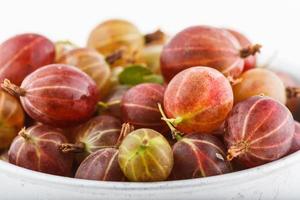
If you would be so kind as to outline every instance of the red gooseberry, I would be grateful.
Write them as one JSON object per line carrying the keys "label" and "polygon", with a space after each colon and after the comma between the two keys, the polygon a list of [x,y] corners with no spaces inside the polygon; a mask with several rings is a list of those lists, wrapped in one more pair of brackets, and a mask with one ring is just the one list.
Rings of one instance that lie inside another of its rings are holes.
{"label": "red gooseberry", "polygon": [[43,125],[39,124],[20,131],[18,136],[14,140],[8,152],[9,162],[18,166],[37,171],[57,175],[66,176],[70,176],[72,167],[73,159],[72,154],[63,153],[59,150],[62,143],[66,143],[67,141],[61,130],[53,128]]}
{"label": "red gooseberry", "polygon": [[190,67],[197,66],[205,66],[214,68],[220,71],[226,76],[233,77],[237,77],[242,73],[244,66],[244,59],[251,55],[255,55],[256,52],[259,52],[261,45],[255,45],[245,48],[244,49],[234,35],[223,29],[207,26],[193,26],[188,28],[187,28],[175,35],[165,46],[161,55],[160,62],[162,74],[167,82],[168,82],[179,72]]}
{"label": "red gooseberry", "polygon": [[228,159],[231,160],[236,157],[242,164],[248,167],[255,167],[278,159],[285,155],[289,151],[295,131],[294,121],[291,113],[283,104],[269,97],[257,96],[253,96],[244,101],[236,104],[227,120],[227,125],[224,139],[227,144],[228,150]]}
{"label": "red gooseberry", "polygon": [[167,86],[164,96],[164,110],[168,119],[163,119],[170,122],[180,131],[185,134],[196,133],[210,133],[219,128],[222,124],[231,110],[233,105],[233,94],[231,86],[229,82],[223,74],[213,68],[203,67],[192,67],[181,72],[175,76]]}
{"label": "red gooseberry", "polygon": [[123,181],[126,179],[123,173],[120,168],[118,161],[118,150],[114,148],[106,148],[97,151],[88,156],[80,165],[76,172],[75,177],[75,178],[84,179],[94,180],[109,181]]}
{"label": "red gooseberry", "polygon": [[20,87],[16,86],[6,79],[2,85],[2,88],[14,95],[20,98],[23,107],[28,115],[37,121],[50,125],[58,127],[64,127],[73,125],[85,121],[91,117],[95,110],[98,99],[98,95],[97,88],[94,81],[84,73],[75,67],[61,64],[55,64],[51,65],[45,66],[35,71],[25,78]]}
{"label": "red gooseberry", "polygon": [[121,103],[121,112],[123,121],[132,124],[136,128],[151,128],[158,131],[162,131],[167,129],[166,124],[161,120],[161,116],[157,104],[163,102],[165,88],[161,85],[153,83],[144,83],[133,87],[126,92],[123,97]]}
{"label": "red gooseberry", "polygon": [[35,34],[23,34],[10,38],[0,45],[0,83],[5,79],[9,79],[14,83],[19,86],[25,77],[32,72],[41,67],[48,64],[52,64],[54,62],[55,54],[55,48],[53,43],[49,40],[43,36]]}

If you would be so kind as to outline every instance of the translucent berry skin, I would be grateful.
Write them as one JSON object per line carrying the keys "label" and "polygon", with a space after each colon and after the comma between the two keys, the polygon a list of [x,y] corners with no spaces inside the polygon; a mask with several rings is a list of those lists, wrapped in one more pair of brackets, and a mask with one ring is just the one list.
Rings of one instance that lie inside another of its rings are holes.
{"label": "translucent berry skin", "polygon": [[184,137],[176,143],[173,147],[174,162],[174,166],[171,175],[171,179],[179,180],[182,179],[189,179],[196,178],[205,177],[224,174],[232,171],[230,163],[226,159],[226,151],[224,145],[215,137],[211,135],[203,134],[192,134]]}
{"label": "translucent berry skin", "polygon": [[90,34],[87,44],[88,48],[94,49],[105,56],[107,56],[118,50],[122,50],[123,54],[122,59],[115,62],[112,66],[124,66],[131,63],[135,63],[139,59],[142,49],[144,45],[144,40],[143,36],[136,26],[129,22],[124,20],[112,19],[113,20],[108,20],[98,25]]}
{"label": "translucent berry skin", "polygon": [[[235,105],[227,121],[227,129],[224,140],[227,144],[229,156],[234,158],[235,156],[241,163],[247,167],[255,167],[278,159],[285,155],[289,151],[295,131],[294,121],[292,115],[288,109],[278,101],[268,97],[256,96],[249,98],[246,100]],[[236,152],[231,154],[232,151]]]}
{"label": "translucent berry skin", "polygon": [[241,82],[238,83],[233,86],[234,97],[235,103],[237,103],[247,99],[248,98],[252,96],[259,95],[263,95],[271,97],[279,101],[283,104],[285,104],[287,99],[286,96],[286,91],[285,87],[283,83],[277,75],[273,72],[266,69],[256,68],[247,71],[241,75],[240,80],[241,78]]}
{"label": "translucent berry skin", "polygon": [[174,36],[165,46],[161,55],[160,62],[162,74],[167,82],[168,82],[179,72],[190,67],[199,66],[206,66],[214,68],[218,70],[227,76],[237,77],[242,73],[244,65],[244,60],[240,55],[241,46],[237,39],[231,34],[228,31],[208,26],[194,26],[185,29]]}
{"label": "translucent berry skin", "polygon": [[99,150],[93,153],[86,158],[80,165],[75,175],[75,178],[92,180],[107,181],[124,181],[125,177],[119,166],[118,159],[118,150],[113,148],[107,148],[105,149]]}
{"label": "translucent berry skin", "polygon": [[295,131],[294,136],[292,140],[292,144],[290,149],[289,154],[293,153],[299,150],[300,150],[300,123],[295,121]]}
{"label": "translucent berry skin", "polygon": [[83,143],[84,145],[84,157],[85,157],[94,152],[98,151],[98,150],[108,146],[116,146],[119,141],[120,134],[121,128],[121,121],[118,119],[112,116],[106,115],[102,115],[93,118],[78,127],[75,132],[76,136],[75,143]]}
{"label": "translucent berry skin", "polygon": [[105,109],[105,113],[107,113],[121,119],[122,118],[121,113],[121,101],[124,95],[128,90],[129,88],[126,86],[118,86],[114,88],[113,89],[104,100],[104,101],[108,106],[107,108],[103,108]]}
{"label": "translucent berry skin", "polygon": [[10,145],[12,141],[19,131],[24,125],[24,112],[18,100],[10,95],[3,91],[0,91],[0,149],[8,148]]}
{"label": "translucent berry skin", "polygon": [[144,83],[133,87],[126,92],[123,97],[121,103],[121,108],[122,118],[124,122],[128,122],[137,128],[151,128],[158,131],[162,131],[168,129],[165,122],[161,120],[161,116],[160,112],[158,108],[158,103],[163,104],[164,92],[165,88],[161,85],[153,83]]}
{"label": "translucent berry skin", "polygon": [[[239,32],[235,31],[236,30],[227,29],[230,33],[234,35],[239,42],[242,48],[246,48],[252,46],[252,44],[248,38],[244,35]],[[247,70],[255,68],[256,64],[256,57],[255,55],[251,55],[244,59],[244,65],[243,72],[247,71]]]}
{"label": "translucent berry skin", "polygon": [[20,97],[23,107],[28,115],[37,121],[57,127],[65,127],[74,125],[87,120],[91,117],[95,110],[98,99],[98,91],[95,82],[83,72],[76,68],[71,66],[60,64],[55,64],[51,65],[45,66],[37,70],[28,76],[26,78],[22,83],[21,88],[25,90],[25,95]]}
{"label": "translucent berry skin", "polygon": [[186,134],[195,133],[211,133],[220,127],[233,107],[233,95],[230,83],[224,76],[223,74],[212,68],[204,67],[192,67],[181,72],[175,76],[167,86],[164,97],[164,110],[168,118],[172,118],[180,122],[175,125],[178,130]]}
{"label": "translucent berry skin", "polygon": [[104,56],[98,53],[97,51],[85,48],[78,48],[80,49],[75,49],[68,52],[64,54],[62,58],[58,60],[58,63],[66,64],[78,67],[81,70],[90,76],[95,82],[97,86],[99,93],[101,97],[105,97],[109,91],[111,85],[110,80],[111,72],[110,67],[107,63]]}
{"label": "translucent berry skin", "polygon": [[125,137],[121,144],[119,148],[119,154],[118,158],[120,167],[127,178],[131,181],[139,182],[162,181],[167,179],[170,173],[173,166],[173,157],[172,150],[167,140],[159,133],[151,129],[137,129]]}
{"label": "translucent berry skin", "polygon": [[15,138],[9,150],[8,154],[9,158],[9,162],[18,166],[37,171],[50,174],[64,176],[70,176],[72,167],[73,159],[72,154],[62,153],[59,149],[60,145],[67,142],[67,140],[63,134],[60,129],[55,129],[51,127],[39,124],[28,128],[25,131],[26,136],[24,137],[20,135]]}
{"label": "translucent berry skin", "polygon": [[53,43],[49,40],[43,36],[35,34],[21,34],[23,35],[18,35],[7,40],[0,45],[0,82],[2,82],[5,78],[10,80],[14,83],[19,86],[25,77],[32,72],[41,67],[45,65],[50,64],[54,62],[55,54],[55,48]]}

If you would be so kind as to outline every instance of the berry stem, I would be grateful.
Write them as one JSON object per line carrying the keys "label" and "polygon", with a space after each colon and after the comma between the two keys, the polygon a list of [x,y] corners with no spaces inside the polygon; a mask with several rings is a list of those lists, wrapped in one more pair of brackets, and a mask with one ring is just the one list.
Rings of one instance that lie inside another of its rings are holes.
{"label": "berry stem", "polygon": [[178,141],[182,139],[182,133],[180,132],[174,127],[172,122],[170,121],[174,121],[175,123],[176,119],[168,119],[165,114],[160,103],[158,103],[158,107],[160,112],[162,116],[162,118],[161,119],[166,122],[166,123],[170,129],[172,134],[173,139],[176,139]]}
{"label": "berry stem", "polygon": [[104,102],[102,101],[98,102],[98,106],[103,107],[101,108],[107,109],[111,106],[115,105],[120,104],[121,101],[119,100],[114,100],[116,101],[108,102]]}
{"label": "berry stem", "polygon": [[300,88],[298,87],[287,87],[286,90],[287,97],[288,99],[295,98],[299,98],[300,96]]}
{"label": "berry stem", "polygon": [[64,143],[59,146],[59,148],[62,152],[67,153],[71,152],[74,153],[83,153],[85,150],[85,144],[81,142],[79,143],[74,144],[68,143]]}
{"label": "berry stem", "polygon": [[159,29],[155,31],[155,32],[144,35],[145,44],[148,45],[146,44],[157,43],[163,43],[165,40],[165,34]]}
{"label": "berry stem", "polygon": [[228,149],[227,156],[227,160],[229,161],[233,160],[233,159],[241,154],[245,153],[247,150],[248,146],[246,142],[242,141],[243,142],[240,142],[232,146]]}
{"label": "berry stem", "polygon": [[107,63],[111,65],[113,64],[118,60],[122,58],[123,58],[124,51],[122,50],[124,49],[121,49],[117,50],[111,54],[109,55],[105,58]]}
{"label": "berry stem", "polygon": [[251,55],[256,55],[254,54],[259,53],[262,46],[260,44],[256,44],[252,46],[250,46],[248,47],[240,50],[240,55],[242,58],[246,58]]}
{"label": "berry stem", "polygon": [[119,147],[122,141],[127,135],[133,131],[134,131],[134,126],[129,123],[123,123],[122,126],[119,138],[118,138],[116,146]]}
{"label": "berry stem", "polygon": [[21,88],[16,85],[12,83],[7,79],[4,79],[3,83],[1,85],[2,89],[3,89],[10,94],[17,97],[24,96],[25,96],[26,92],[23,88]]}
{"label": "berry stem", "polygon": [[18,135],[22,137],[26,140],[27,140],[27,141],[31,139],[30,133],[29,135],[28,132],[27,132],[25,127],[24,127],[19,131]]}

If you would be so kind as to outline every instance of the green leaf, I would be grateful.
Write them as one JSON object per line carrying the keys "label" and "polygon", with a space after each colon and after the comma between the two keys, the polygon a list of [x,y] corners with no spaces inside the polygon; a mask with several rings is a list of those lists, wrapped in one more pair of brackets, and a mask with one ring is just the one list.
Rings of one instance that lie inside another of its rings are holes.
{"label": "green leaf", "polygon": [[163,80],[161,76],[153,74],[153,72],[149,69],[141,65],[133,65],[125,68],[119,75],[119,80],[120,84],[133,86],[139,84],[149,82],[153,83],[157,83],[162,84],[163,82]]}

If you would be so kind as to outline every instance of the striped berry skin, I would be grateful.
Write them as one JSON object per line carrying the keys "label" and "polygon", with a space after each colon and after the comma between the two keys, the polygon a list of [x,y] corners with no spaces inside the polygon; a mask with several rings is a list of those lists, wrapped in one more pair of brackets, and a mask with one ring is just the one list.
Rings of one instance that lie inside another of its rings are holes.
{"label": "striped berry skin", "polygon": [[300,123],[296,121],[295,122],[295,131],[294,136],[292,142],[291,148],[290,149],[289,154],[293,153],[299,150],[300,150]]}
{"label": "striped berry skin", "polygon": [[28,115],[37,121],[57,127],[65,127],[74,125],[87,120],[91,117],[95,110],[98,99],[98,91],[95,82],[87,75],[75,67],[61,64],[55,64],[51,65],[45,66],[37,70],[25,78],[25,79],[22,83],[21,88],[24,92],[19,96],[24,109]]}
{"label": "striped berry skin", "polygon": [[39,124],[20,131],[18,135],[14,140],[8,152],[9,162],[18,166],[40,172],[56,175],[66,176],[70,176],[72,168],[73,158],[72,154],[62,153],[59,149],[60,145],[67,142],[67,140],[63,134],[61,130],[57,129],[47,126]]}
{"label": "striped berry skin", "polygon": [[24,112],[18,100],[10,95],[3,91],[0,91],[0,149],[8,148],[10,145],[12,141],[19,131],[24,125]]}
{"label": "striped berry skin", "polygon": [[289,110],[282,104],[272,98],[259,96],[255,96],[237,104],[236,104],[227,120],[227,129],[224,140],[227,144],[228,150],[228,154],[227,158],[230,160],[236,158],[244,165],[248,167],[255,167],[278,159],[285,155],[290,149],[295,130],[294,120]]}
{"label": "striped berry skin", "polygon": [[75,177],[75,178],[82,179],[94,180],[105,181],[125,181],[126,178],[120,168],[118,161],[118,150],[113,148],[104,148],[106,149],[99,150],[93,153],[86,158],[80,165],[76,172]]}
{"label": "striped berry skin", "polygon": [[118,60],[112,64],[113,67],[120,66],[125,66],[132,63],[135,63],[140,60],[141,52],[144,46],[144,38],[142,34],[135,25],[127,21],[123,20],[115,19],[111,19],[113,20],[108,20],[100,24],[92,30],[89,36],[87,44],[88,48],[94,49],[105,56],[107,56],[115,52],[115,51],[122,50],[123,54],[122,59]]}
{"label": "striped berry skin", "polygon": [[143,83],[145,84],[140,84],[128,90],[124,95],[121,102],[121,112],[123,121],[131,124],[137,128],[150,128],[159,131],[167,130],[168,129],[164,121],[161,120],[161,116],[160,112],[158,108],[158,103],[163,103],[164,93],[165,88],[161,85],[153,83]]}
{"label": "striped berry skin", "polygon": [[212,176],[219,175],[231,172],[232,170],[230,163],[226,159],[226,151],[224,145],[215,137],[211,135],[203,134],[192,134],[184,137],[177,142],[173,147],[174,162],[174,166],[171,175],[171,179],[178,180],[183,179],[187,179]]}
{"label": "striped berry skin", "polygon": [[81,70],[90,76],[95,82],[99,91],[99,93],[102,97],[106,96],[110,89],[111,83],[110,84],[111,71],[109,66],[105,59],[105,57],[97,52],[97,51],[85,48],[78,48],[80,49],[75,49],[68,52],[64,54],[62,58],[58,60],[58,63],[66,64],[78,67]]}
{"label": "striped berry skin", "polygon": [[[235,36],[235,37],[239,42],[242,48],[247,48],[252,46],[252,44],[248,38],[244,35],[239,32],[235,31],[236,30],[227,29],[231,34]],[[243,72],[248,71],[246,70],[252,69],[256,67],[256,57],[255,55],[251,55],[244,59],[244,65]]]}
{"label": "striped berry skin", "polygon": [[77,161],[81,162],[84,158],[93,153],[101,149],[108,147],[115,147],[120,142],[121,136],[120,131],[121,133],[121,121],[113,116],[106,115],[97,116],[92,118],[88,121],[82,124],[78,127],[73,130],[72,132],[75,136],[74,144],[65,144],[64,151],[69,151],[77,153],[76,156]]}
{"label": "striped berry skin", "polygon": [[172,169],[173,165],[173,158],[172,149],[167,140],[159,133],[151,129],[137,129],[126,136],[122,142],[119,148],[119,154],[118,156],[119,164],[123,172],[129,181],[139,182],[162,181],[167,179]]}
{"label": "striped berry skin", "polygon": [[32,72],[41,67],[48,64],[52,64],[54,62],[55,54],[55,48],[53,43],[49,40],[43,36],[35,34],[21,34],[23,35],[18,35],[9,39],[0,45],[0,79],[1,83],[4,79],[9,79],[14,83],[19,86],[25,77]]}
{"label": "striped berry skin", "polygon": [[180,131],[185,134],[198,133],[211,133],[219,128],[225,120],[233,105],[233,94],[231,86],[229,82],[225,77],[225,76],[215,69],[206,67],[192,67],[181,72],[175,76],[167,86],[164,96],[164,110],[168,118],[174,122],[173,125]]}
{"label": "striped berry skin", "polygon": [[241,46],[237,39],[231,34],[225,30],[207,26],[194,26],[185,29],[174,36],[168,44],[163,49],[160,60],[161,70],[166,82],[169,82],[176,74],[185,69],[195,66],[206,66],[214,68],[218,70],[227,76],[237,77],[242,73],[244,65],[244,60],[240,54]]}

